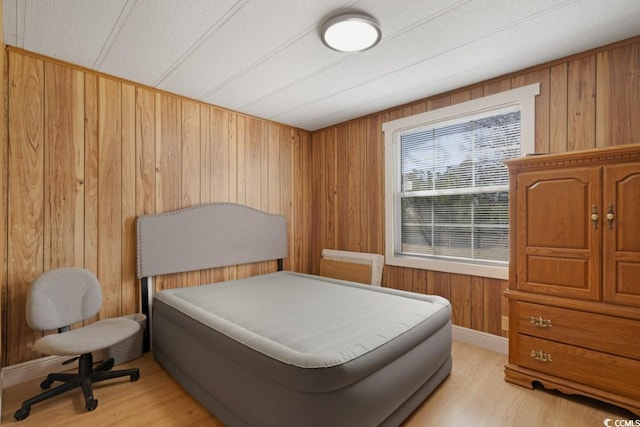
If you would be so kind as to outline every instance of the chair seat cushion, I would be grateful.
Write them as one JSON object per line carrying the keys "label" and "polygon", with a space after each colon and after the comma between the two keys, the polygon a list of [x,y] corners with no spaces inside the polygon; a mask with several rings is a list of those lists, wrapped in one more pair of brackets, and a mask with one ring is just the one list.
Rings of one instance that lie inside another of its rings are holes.
{"label": "chair seat cushion", "polygon": [[49,355],[76,355],[88,353],[107,348],[128,338],[137,333],[140,328],[139,323],[129,318],[111,318],[94,322],[88,325],[62,333],[48,335],[41,338],[35,342],[34,349],[41,353]]}

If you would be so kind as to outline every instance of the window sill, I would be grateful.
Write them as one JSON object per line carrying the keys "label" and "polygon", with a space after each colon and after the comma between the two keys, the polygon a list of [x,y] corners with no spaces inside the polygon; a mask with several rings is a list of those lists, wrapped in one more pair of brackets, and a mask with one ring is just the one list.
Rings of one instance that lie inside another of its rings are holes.
{"label": "window sill", "polygon": [[392,256],[387,255],[384,262],[389,265],[436,271],[484,277],[504,280],[508,280],[509,276],[509,270],[508,266],[480,264],[451,260],[429,259],[417,257],[392,255]]}

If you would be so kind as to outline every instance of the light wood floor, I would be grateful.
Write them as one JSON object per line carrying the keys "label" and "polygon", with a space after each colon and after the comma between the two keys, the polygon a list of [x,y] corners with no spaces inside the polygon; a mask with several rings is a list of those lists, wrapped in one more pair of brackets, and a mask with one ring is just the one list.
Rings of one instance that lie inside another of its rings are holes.
{"label": "light wood floor", "polygon": [[[506,362],[506,356],[459,342],[453,342],[453,372],[406,422],[403,427],[434,426],[469,426],[514,427],[542,426],[546,427],[603,426],[605,419],[620,420],[640,419],[628,411],[588,399],[540,390],[532,390],[503,382],[503,366]],[[94,389],[94,395],[99,401],[98,409],[89,413],[85,409],[81,392],[77,390],[33,406],[28,419],[18,422],[13,419],[13,414],[23,400],[39,392],[39,380],[8,388],[4,391],[1,423],[6,425],[62,427],[77,426],[155,426],[222,426],[219,422],[181,389],[153,359],[149,353],[141,358],[118,368],[137,366],[141,371],[140,380],[132,383],[126,378],[98,384]]]}

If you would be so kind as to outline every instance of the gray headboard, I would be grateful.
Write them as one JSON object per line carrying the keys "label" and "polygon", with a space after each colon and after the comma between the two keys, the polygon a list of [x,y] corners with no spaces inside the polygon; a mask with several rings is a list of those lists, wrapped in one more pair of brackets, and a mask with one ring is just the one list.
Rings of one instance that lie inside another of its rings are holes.
{"label": "gray headboard", "polygon": [[242,205],[230,203],[210,203],[164,213],[139,216],[137,220],[137,274],[138,278],[255,262],[287,258],[287,226],[285,217],[264,212]]}

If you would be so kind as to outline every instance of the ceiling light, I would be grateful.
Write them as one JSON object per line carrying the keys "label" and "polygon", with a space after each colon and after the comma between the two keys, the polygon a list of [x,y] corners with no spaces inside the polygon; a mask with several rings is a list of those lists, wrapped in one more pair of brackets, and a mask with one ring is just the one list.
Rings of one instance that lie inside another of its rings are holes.
{"label": "ceiling light", "polygon": [[376,45],[381,38],[381,31],[379,26],[373,18],[363,14],[342,14],[334,17],[325,22],[322,26],[321,31],[321,37],[324,44],[334,50],[346,52],[354,52],[368,49]]}

